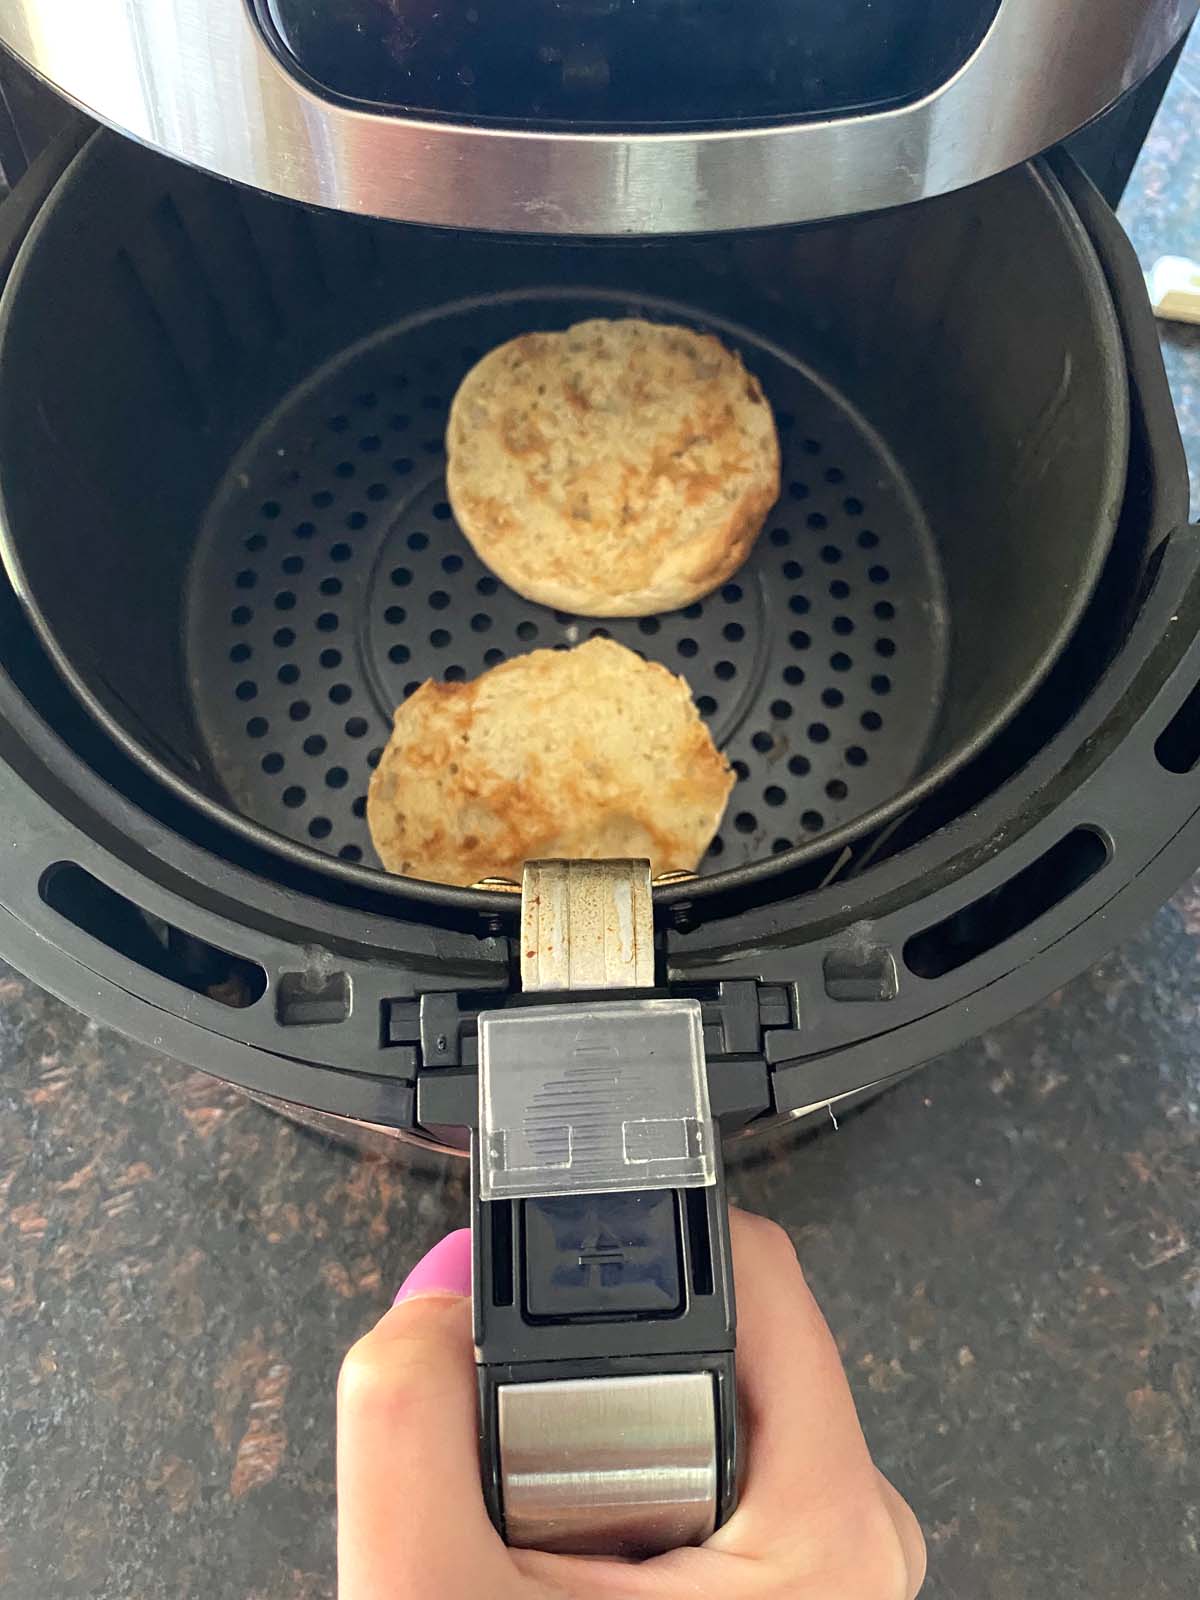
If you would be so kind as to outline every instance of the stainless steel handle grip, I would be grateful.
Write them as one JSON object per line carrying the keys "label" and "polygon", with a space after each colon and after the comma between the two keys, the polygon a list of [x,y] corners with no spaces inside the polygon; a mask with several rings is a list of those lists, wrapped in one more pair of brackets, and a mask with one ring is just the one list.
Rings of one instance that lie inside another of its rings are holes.
{"label": "stainless steel handle grip", "polygon": [[705,1372],[510,1384],[499,1389],[499,1437],[506,1538],[513,1545],[567,1553],[651,1555],[708,1538],[716,1526],[718,1483],[717,1438],[713,1379]]}

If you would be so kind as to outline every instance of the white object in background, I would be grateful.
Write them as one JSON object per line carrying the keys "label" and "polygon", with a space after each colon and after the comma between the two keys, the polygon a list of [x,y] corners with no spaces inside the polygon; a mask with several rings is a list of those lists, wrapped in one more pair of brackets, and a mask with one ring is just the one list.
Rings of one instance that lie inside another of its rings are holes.
{"label": "white object in background", "polygon": [[1200,262],[1177,256],[1164,256],[1157,261],[1145,276],[1152,306],[1156,316],[1164,320],[1200,324]]}

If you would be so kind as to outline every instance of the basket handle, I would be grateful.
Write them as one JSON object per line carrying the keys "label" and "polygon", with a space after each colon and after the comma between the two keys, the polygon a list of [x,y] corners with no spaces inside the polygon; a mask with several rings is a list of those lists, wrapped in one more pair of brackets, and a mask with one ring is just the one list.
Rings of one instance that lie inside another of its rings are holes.
{"label": "basket handle", "polygon": [[[521,971],[529,1005],[479,1015],[479,1116],[473,1146],[474,1299],[484,1486],[493,1521],[510,1544],[569,1553],[648,1555],[706,1539],[732,1512],[736,1493],[733,1289],[719,1139],[709,1106],[699,1003],[644,995],[655,984],[651,877],[647,862],[540,862],[527,865],[522,886]],[[562,996],[542,1005],[534,996]]]}

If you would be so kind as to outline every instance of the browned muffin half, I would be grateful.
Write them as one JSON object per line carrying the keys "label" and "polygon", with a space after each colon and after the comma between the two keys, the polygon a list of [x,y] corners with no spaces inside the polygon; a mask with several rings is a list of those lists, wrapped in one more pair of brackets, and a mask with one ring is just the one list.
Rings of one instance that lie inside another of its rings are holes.
{"label": "browned muffin half", "polygon": [[519,879],[526,859],[649,857],[654,872],[695,868],[718,828],[735,777],[715,746],[683,679],[612,641],[595,639],[570,651],[538,650],[505,662],[467,683],[426,682],[396,710],[391,737],[369,785],[367,817],[375,849],[387,870],[462,886],[492,875]]}
{"label": "browned muffin half", "polygon": [[480,557],[507,585],[529,599],[564,611],[593,616],[634,616],[681,608],[718,587],[744,562],[780,489],[780,453],[775,422],[760,385],[736,354],[711,335],[635,319],[595,319],[561,332],[526,334],[494,349],[471,368],[454,397],[447,430],[447,489],[458,523]]}

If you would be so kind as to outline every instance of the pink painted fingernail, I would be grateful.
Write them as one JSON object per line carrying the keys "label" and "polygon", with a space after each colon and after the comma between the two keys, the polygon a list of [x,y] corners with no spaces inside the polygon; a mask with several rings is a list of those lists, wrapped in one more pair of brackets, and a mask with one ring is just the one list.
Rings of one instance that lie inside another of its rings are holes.
{"label": "pink painted fingernail", "polygon": [[471,1293],[472,1262],[470,1228],[464,1228],[450,1233],[421,1258],[403,1282],[395,1297],[393,1305],[423,1294],[450,1294],[466,1296]]}

